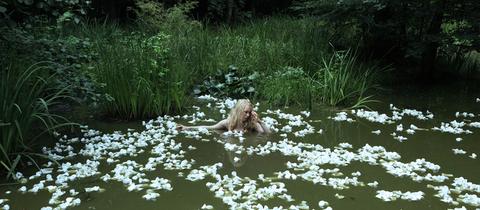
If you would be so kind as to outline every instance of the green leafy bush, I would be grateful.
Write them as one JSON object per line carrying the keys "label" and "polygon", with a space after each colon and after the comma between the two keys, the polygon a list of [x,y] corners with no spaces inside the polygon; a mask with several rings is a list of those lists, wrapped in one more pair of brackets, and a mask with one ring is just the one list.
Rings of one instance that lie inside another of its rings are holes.
{"label": "green leafy bush", "polygon": [[256,94],[255,83],[259,75],[256,71],[251,74],[246,76],[242,76],[238,73],[238,69],[234,66],[230,65],[225,73],[219,70],[218,70],[216,74],[207,78],[202,84],[195,87],[194,93],[198,95],[205,94],[209,94],[217,96],[224,96],[238,98],[247,98],[252,97]]}
{"label": "green leafy bush", "polygon": [[280,104],[285,106],[291,104],[305,105],[310,106],[314,99],[311,97],[314,97],[318,91],[318,87],[316,83],[304,72],[302,68],[298,67],[293,67],[287,66],[275,72],[264,80],[261,85],[260,94],[270,102],[276,104]]}
{"label": "green leafy bush", "polygon": [[92,50],[92,44],[89,38],[82,38],[72,35],[60,35],[60,31],[53,27],[41,27],[28,29],[19,27],[0,27],[0,32],[2,39],[0,39],[0,46],[5,50],[0,52],[0,61],[3,60],[7,61],[7,57],[16,59],[31,64],[42,61],[49,61],[43,65],[50,65],[49,71],[54,77],[51,84],[58,89],[66,88],[67,93],[72,96],[75,101],[80,102],[90,102],[98,100],[98,94],[88,74],[82,70],[83,66],[95,59],[96,55]]}
{"label": "green leafy bush", "polygon": [[45,16],[54,20],[58,23],[58,26],[62,26],[64,23],[71,22],[78,23],[81,21],[81,17],[87,14],[87,13],[91,7],[91,0],[9,0],[5,1],[0,1],[0,13],[3,13],[7,19],[11,15],[15,16],[19,16],[23,18],[36,18],[41,16]]}
{"label": "green leafy bush", "polygon": [[141,28],[146,31],[151,31],[155,33],[161,31],[164,33],[176,34],[177,33],[188,33],[190,30],[200,26],[199,22],[191,20],[187,17],[188,12],[195,8],[196,2],[190,1],[192,2],[181,3],[177,4],[170,8],[165,8],[163,4],[157,1],[151,0],[135,0],[135,4],[137,8],[135,11],[137,17],[136,21]]}

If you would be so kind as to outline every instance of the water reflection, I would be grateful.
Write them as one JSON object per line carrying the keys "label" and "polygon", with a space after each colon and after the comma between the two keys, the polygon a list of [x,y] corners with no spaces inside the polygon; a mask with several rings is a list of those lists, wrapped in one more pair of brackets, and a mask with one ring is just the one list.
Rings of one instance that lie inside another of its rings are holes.
{"label": "water reflection", "polygon": [[224,131],[217,130],[213,131],[220,136],[220,141],[225,144],[227,143],[239,146],[237,147],[233,147],[233,150],[226,149],[224,150],[228,160],[233,167],[236,168],[242,167],[247,161],[249,157],[248,152],[247,154],[246,148],[251,147],[256,147],[254,146],[265,144],[271,135],[270,134],[250,133],[246,133],[242,136],[239,137],[230,135],[224,135]]}

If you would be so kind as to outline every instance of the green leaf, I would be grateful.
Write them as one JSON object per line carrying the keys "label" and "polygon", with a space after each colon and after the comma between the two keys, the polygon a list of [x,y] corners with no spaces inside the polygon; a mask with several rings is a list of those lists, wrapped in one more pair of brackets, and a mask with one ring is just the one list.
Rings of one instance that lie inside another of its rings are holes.
{"label": "green leaf", "polygon": [[0,13],[5,13],[7,10],[5,7],[0,6]]}
{"label": "green leaf", "polygon": [[24,3],[27,5],[32,5],[33,4],[33,0],[23,0],[23,4]]}
{"label": "green leaf", "polygon": [[17,155],[17,156],[13,163],[11,167],[9,167],[7,176],[7,180],[9,177],[13,177],[14,175],[15,170],[21,158],[21,155]]}
{"label": "green leaf", "polygon": [[254,79],[258,78],[259,74],[258,72],[255,72],[247,77],[249,78],[247,79],[252,80],[256,80]]}
{"label": "green leaf", "polygon": [[43,2],[40,2],[36,4],[36,7],[40,9],[42,9],[46,8],[47,5]]}
{"label": "green leaf", "polygon": [[197,95],[201,93],[201,90],[197,88],[193,90],[194,94]]}
{"label": "green leaf", "polygon": [[72,12],[68,11],[66,12],[62,15],[64,18],[69,18],[73,17],[74,14]]}
{"label": "green leaf", "polygon": [[0,127],[7,126],[11,125],[11,123],[8,123],[0,122]]}

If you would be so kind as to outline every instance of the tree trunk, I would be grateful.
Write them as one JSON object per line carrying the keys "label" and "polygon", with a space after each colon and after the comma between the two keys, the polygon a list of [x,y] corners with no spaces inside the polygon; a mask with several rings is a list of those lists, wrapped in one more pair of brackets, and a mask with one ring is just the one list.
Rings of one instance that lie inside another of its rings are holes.
{"label": "tree trunk", "polygon": [[233,14],[234,4],[234,0],[228,0],[227,3],[227,22],[228,24],[232,24],[233,20]]}
{"label": "tree trunk", "polygon": [[445,7],[446,5],[446,0],[440,0],[435,7],[435,10],[431,21],[424,36],[425,49],[422,54],[421,67],[420,77],[423,79],[426,78],[431,78],[433,73],[435,69],[435,63],[437,56],[437,51],[440,44],[439,35],[441,31],[441,27],[443,20]]}

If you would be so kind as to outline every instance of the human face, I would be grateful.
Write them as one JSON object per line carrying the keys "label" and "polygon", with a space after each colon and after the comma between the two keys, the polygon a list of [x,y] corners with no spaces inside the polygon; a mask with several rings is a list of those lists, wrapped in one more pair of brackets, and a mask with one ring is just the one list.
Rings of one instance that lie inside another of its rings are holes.
{"label": "human face", "polygon": [[247,120],[251,117],[253,109],[252,106],[249,105],[245,106],[245,107],[242,113],[243,117],[242,115],[242,121],[244,122],[249,121]]}

